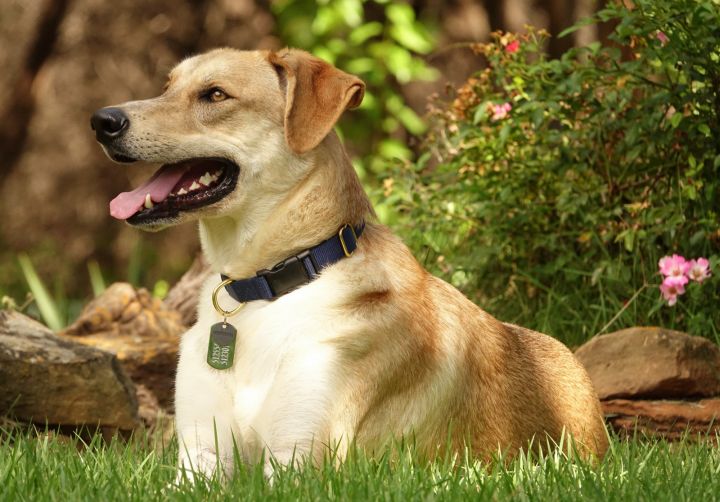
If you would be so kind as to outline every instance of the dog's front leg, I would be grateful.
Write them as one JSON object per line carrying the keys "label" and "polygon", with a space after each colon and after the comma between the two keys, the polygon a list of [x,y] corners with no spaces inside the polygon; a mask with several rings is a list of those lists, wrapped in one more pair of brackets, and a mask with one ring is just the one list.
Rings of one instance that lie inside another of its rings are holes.
{"label": "dog's front leg", "polygon": [[342,428],[340,424],[331,427],[336,404],[339,390],[334,351],[326,347],[314,345],[310,347],[295,348],[291,357],[287,358],[274,381],[261,410],[254,422],[254,427],[264,445],[265,455],[264,472],[271,479],[276,467],[298,465],[306,461],[317,463],[322,461],[324,455],[330,450],[333,433]]}
{"label": "dog's front leg", "polygon": [[203,424],[192,426],[179,427],[177,431],[178,441],[178,466],[177,483],[181,482],[186,479],[193,483],[199,478],[211,479],[215,476],[222,474],[230,477],[234,466],[233,451],[232,446],[228,446],[228,443],[232,444],[232,433],[229,439],[219,432],[220,427],[208,427]]}
{"label": "dog's front leg", "polygon": [[228,395],[214,370],[210,370],[193,360],[188,360],[181,355],[178,367],[176,386],[176,433],[178,438],[179,458],[178,482],[185,478],[194,482],[198,476],[211,478],[216,474],[224,474],[228,476],[232,473],[236,446],[240,439],[233,422],[232,409],[232,396]]}

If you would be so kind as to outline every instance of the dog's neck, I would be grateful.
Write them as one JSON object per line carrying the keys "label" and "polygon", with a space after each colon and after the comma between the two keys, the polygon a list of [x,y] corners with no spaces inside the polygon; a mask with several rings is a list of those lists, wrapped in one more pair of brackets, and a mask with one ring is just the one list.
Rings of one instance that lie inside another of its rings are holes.
{"label": "dog's neck", "polygon": [[256,271],[270,267],[290,256],[316,245],[336,233],[344,223],[356,225],[373,215],[372,207],[352,166],[335,134],[331,133],[316,149],[306,155],[304,160],[309,164],[305,177],[290,190],[274,197],[269,196],[252,204],[253,213],[244,212],[235,216],[229,216],[200,220],[200,235],[204,254],[214,271],[237,279],[253,276]]}

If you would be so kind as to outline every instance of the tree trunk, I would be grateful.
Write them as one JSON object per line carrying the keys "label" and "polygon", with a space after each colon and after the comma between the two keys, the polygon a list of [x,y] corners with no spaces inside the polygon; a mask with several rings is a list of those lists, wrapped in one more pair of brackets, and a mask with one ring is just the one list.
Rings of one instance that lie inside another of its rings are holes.
{"label": "tree trunk", "polygon": [[33,86],[40,70],[52,52],[59,34],[59,28],[65,16],[70,0],[47,0],[44,8],[41,12],[35,31],[35,36],[29,48],[28,53],[14,83],[9,89],[10,93],[6,101],[5,109],[0,112],[0,170],[0,187],[8,176],[22,153],[27,137],[28,126],[32,118],[35,107],[35,100],[33,94]]}

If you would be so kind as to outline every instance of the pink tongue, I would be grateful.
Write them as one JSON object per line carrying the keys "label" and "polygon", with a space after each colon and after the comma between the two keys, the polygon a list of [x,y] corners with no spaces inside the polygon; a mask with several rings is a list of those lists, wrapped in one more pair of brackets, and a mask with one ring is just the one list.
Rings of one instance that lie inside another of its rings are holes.
{"label": "pink tongue", "polygon": [[177,165],[170,165],[161,167],[146,183],[130,192],[124,192],[115,197],[110,203],[110,215],[116,219],[125,220],[135,214],[145,203],[146,196],[149,192],[151,200],[155,203],[165,200],[174,187],[180,180],[187,170],[189,166],[181,164]]}

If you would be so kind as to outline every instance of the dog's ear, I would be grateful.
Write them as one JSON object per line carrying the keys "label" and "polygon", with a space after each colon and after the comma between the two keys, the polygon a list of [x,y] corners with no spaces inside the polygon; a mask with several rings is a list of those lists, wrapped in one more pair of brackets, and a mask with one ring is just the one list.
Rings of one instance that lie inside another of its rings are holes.
{"label": "dog's ear", "polygon": [[328,63],[303,51],[287,49],[276,53],[272,51],[267,58],[278,74],[280,84],[286,95],[284,124],[286,140],[289,146],[295,153],[302,154],[316,147],[327,135],[345,110],[358,107],[363,99],[365,85],[361,80],[336,68]]}

